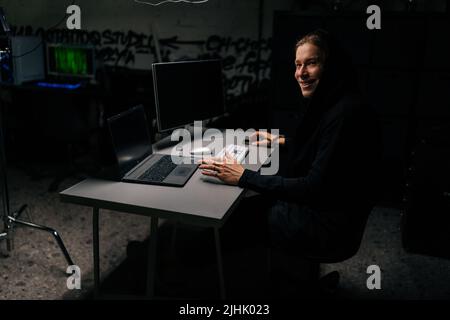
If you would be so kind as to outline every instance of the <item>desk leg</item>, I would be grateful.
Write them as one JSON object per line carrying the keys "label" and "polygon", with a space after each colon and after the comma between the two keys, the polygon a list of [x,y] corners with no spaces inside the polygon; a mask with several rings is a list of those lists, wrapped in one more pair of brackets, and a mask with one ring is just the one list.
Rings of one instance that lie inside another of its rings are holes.
{"label": "desk leg", "polygon": [[214,228],[215,241],[216,247],[216,251],[218,267],[219,276],[220,290],[220,298],[224,301],[226,296],[225,291],[225,286],[223,269],[223,265],[221,247],[219,230],[218,228]]}
{"label": "desk leg", "polygon": [[151,220],[150,236],[148,248],[148,252],[147,275],[147,298],[154,298],[155,294],[155,286],[156,264],[157,238],[158,224],[158,217],[152,217]]}
{"label": "desk leg", "polygon": [[99,296],[100,288],[99,283],[100,285],[100,276],[99,253],[99,208],[93,208],[93,247],[94,269],[94,298],[97,298]]}

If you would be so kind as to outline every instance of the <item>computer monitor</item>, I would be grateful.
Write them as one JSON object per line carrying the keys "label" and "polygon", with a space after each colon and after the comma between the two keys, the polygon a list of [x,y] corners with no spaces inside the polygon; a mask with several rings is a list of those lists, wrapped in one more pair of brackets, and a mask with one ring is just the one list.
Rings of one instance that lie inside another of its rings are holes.
{"label": "computer monitor", "polygon": [[78,78],[95,79],[95,48],[92,46],[78,46],[62,44],[47,44],[47,75],[69,78]]}
{"label": "computer monitor", "polygon": [[197,120],[201,121],[210,119],[224,114],[225,110],[221,60],[201,60],[197,61],[191,61],[160,63],[156,63],[152,64],[155,101],[158,131],[163,132],[175,129],[192,123]]}
{"label": "computer monitor", "polygon": [[41,38],[36,36],[0,36],[0,82],[5,83],[12,83],[16,85],[21,85],[22,83],[45,79],[45,63],[44,52]]}

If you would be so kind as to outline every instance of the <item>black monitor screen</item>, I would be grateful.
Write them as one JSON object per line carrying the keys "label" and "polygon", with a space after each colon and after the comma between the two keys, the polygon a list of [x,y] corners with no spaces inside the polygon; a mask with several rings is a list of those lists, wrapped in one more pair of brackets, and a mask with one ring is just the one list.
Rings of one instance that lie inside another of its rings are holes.
{"label": "black monitor screen", "polygon": [[138,106],[108,119],[109,128],[116,155],[119,168],[122,175],[126,173],[152,153],[151,141],[146,118],[144,110],[142,106]]}
{"label": "black monitor screen", "polygon": [[190,61],[180,62],[158,63],[153,64],[153,74],[156,110],[158,127],[158,131],[165,131],[186,125],[198,120],[206,120],[224,114],[224,97],[222,75],[222,66],[220,60],[203,60],[201,61]]}
{"label": "black monitor screen", "polygon": [[89,78],[95,77],[95,70],[94,65],[95,57],[95,50],[93,47],[57,45],[48,44],[47,49],[47,70],[49,75]]}

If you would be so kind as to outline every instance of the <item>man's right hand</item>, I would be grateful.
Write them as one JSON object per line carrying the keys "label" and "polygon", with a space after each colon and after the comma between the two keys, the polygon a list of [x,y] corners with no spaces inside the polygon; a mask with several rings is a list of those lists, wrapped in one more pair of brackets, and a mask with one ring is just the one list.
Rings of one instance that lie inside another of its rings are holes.
{"label": "man's right hand", "polygon": [[256,132],[252,134],[249,138],[250,143],[254,145],[265,146],[270,146],[275,143],[278,142],[282,146],[285,142],[285,138],[281,136],[275,135],[272,134],[264,131],[256,131]]}

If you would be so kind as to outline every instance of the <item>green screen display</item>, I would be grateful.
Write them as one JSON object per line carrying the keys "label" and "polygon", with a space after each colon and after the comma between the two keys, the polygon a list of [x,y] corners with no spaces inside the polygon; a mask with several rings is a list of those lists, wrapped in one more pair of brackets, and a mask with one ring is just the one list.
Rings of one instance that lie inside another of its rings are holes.
{"label": "green screen display", "polygon": [[86,75],[88,72],[87,56],[85,51],[81,49],[77,48],[68,48],[60,47],[55,49],[55,58],[56,68],[59,72],[63,73],[79,75]]}
{"label": "green screen display", "polygon": [[81,76],[83,77],[91,75],[93,71],[92,60],[93,51],[89,49],[85,48],[65,46],[55,46],[49,48],[49,71],[53,74],[77,76]]}

